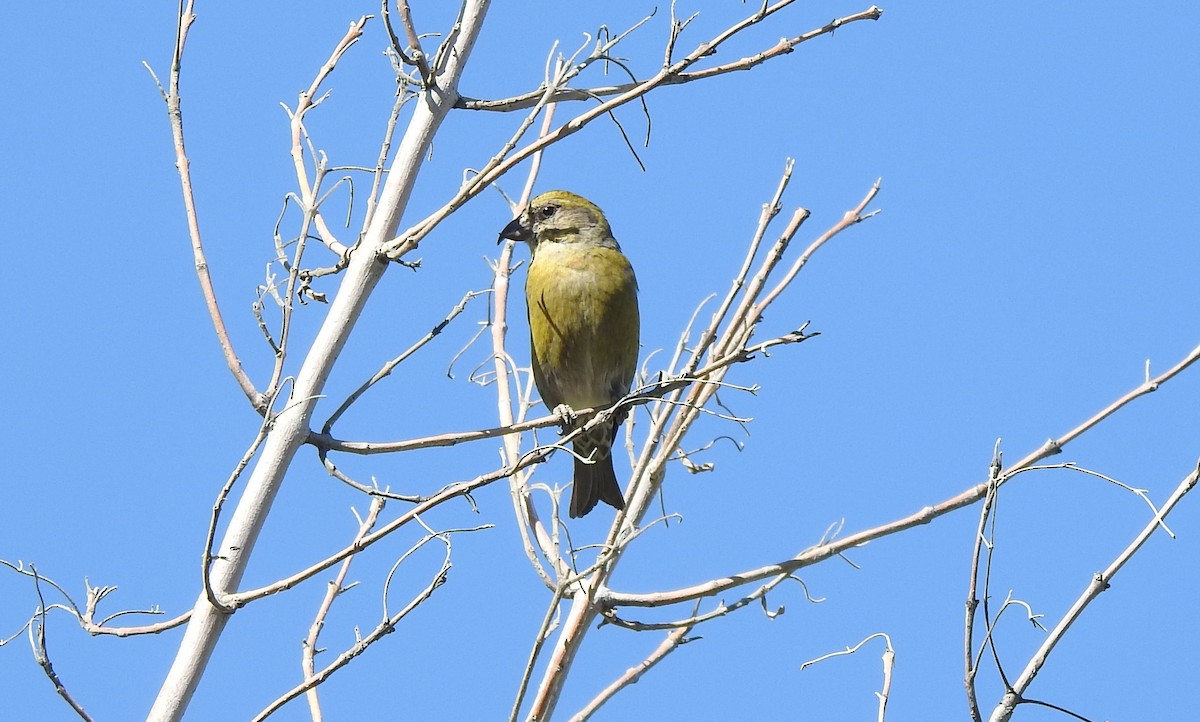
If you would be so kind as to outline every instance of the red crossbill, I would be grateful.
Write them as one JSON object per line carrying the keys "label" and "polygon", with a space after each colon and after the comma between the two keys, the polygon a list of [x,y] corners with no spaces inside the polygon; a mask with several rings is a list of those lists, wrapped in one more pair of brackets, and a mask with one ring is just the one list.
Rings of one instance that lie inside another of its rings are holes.
{"label": "red crossbill", "polygon": [[[501,238],[524,241],[530,246],[532,259],[525,282],[534,380],[547,409],[607,407],[628,393],[635,374],[639,347],[640,324],[636,280],[628,259],[623,255],[601,210],[588,200],[567,191],[551,191],[538,196],[500,233]],[[624,508],[623,497],[614,470],[611,452],[617,429],[627,412],[618,412],[608,423],[599,425],[572,441],[575,454],[574,481],[569,512],[574,519],[590,512],[600,500],[616,508]],[[581,427],[587,420],[572,419],[571,428]]]}

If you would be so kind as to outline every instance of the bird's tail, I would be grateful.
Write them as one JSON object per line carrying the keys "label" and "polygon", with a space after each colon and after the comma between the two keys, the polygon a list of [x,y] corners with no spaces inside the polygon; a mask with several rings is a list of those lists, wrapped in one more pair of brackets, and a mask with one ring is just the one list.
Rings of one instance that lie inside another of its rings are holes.
{"label": "bird's tail", "polygon": [[577,441],[574,446],[576,454],[574,465],[574,481],[569,513],[571,518],[578,518],[588,514],[600,500],[617,509],[624,509],[623,496],[615,474],[612,457],[607,448],[594,446]]}

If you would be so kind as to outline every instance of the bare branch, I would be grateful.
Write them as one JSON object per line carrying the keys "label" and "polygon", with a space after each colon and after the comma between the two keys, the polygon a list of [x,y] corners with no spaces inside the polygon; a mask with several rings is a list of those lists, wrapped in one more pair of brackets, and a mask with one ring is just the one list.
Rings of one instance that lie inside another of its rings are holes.
{"label": "bare branch", "polygon": [[1160,509],[1127,546],[1104,570],[1095,574],[1085,589],[1060,621],[1050,632],[1039,648],[1030,659],[1026,667],[1004,695],[990,716],[990,722],[1005,722],[1010,719],[1015,708],[1024,701],[1023,694],[1046,663],[1049,656],[1059,642],[1092,601],[1109,588],[1115,575],[1142,547],[1180,501],[1195,487],[1200,476],[1200,463],[1180,482]]}
{"label": "bare branch", "polygon": [[[321,180],[321,172],[315,180],[310,180],[305,156],[304,143],[307,133],[304,124],[305,115],[323,101],[324,96],[319,96],[321,86],[333,71],[343,55],[361,38],[365,25],[371,16],[362,16],[358,21],[351,23],[346,33],[335,47],[325,64],[320,68],[309,87],[299,95],[295,110],[289,112],[291,135],[291,156],[300,194],[299,201],[306,216],[311,218],[322,240],[329,249],[340,257],[344,257],[348,252],[348,248],[340,242],[328,227],[319,209],[320,203],[317,198]],[[312,156],[317,160],[317,153]]]}
{"label": "bare branch", "polygon": [[[403,82],[398,82],[396,93],[396,99],[390,114],[375,166],[372,172],[372,185],[365,210],[362,228],[364,233],[371,224],[378,201],[378,196],[385,174],[387,160],[390,154],[392,144],[400,113],[405,104],[417,96],[409,91]],[[349,260],[344,257],[339,257],[339,265]],[[383,0],[386,7],[387,0]]]}
{"label": "bare branch", "polygon": [[[771,59],[791,53],[797,45],[820,36],[830,34],[848,24],[864,20],[878,20],[882,15],[883,10],[875,5],[863,11],[834,20],[826,25],[789,39],[782,39],[775,45],[757,54],[715,67],[691,72],[676,72],[664,79],[661,85],[679,85],[732,72],[748,70]],[[532,107],[541,95],[540,90],[501,100],[483,100],[464,97],[459,101],[459,107],[472,110],[509,112]],[[604,97],[623,94],[635,88],[635,83],[585,89],[564,88],[555,92],[550,100],[557,102],[583,100],[593,97]],[[784,0],[734,26],[731,30],[700,46],[706,50],[699,57],[713,54],[720,43],[794,1]],[[673,31],[664,54],[669,58],[679,34]],[[677,67],[679,62],[665,68]],[[692,17],[682,24],[690,22]]]}
{"label": "bare branch", "polygon": [[[602,601],[605,606],[649,606],[686,601],[718,594],[732,588],[806,567],[870,541],[888,536],[912,527],[928,523],[939,517],[984,499],[991,485],[983,482],[935,505],[926,507],[912,514],[882,525],[856,533],[842,539],[814,546],[787,560],[674,591],[651,594],[626,594],[609,591]],[[1069,442],[1135,399],[1156,389],[1200,358],[1200,346],[1163,374],[1139,385],[1089,419],[1058,439],[1053,439],[1005,471],[1004,475],[1009,476],[1032,465],[1052,453],[1057,453]],[[1169,508],[1164,506],[1153,522],[1157,527]]]}
{"label": "bare branch", "polygon": [[1147,377],[1143,382],[1086,420],[1057,439],[1051,438],[1041,447],[1013,465],[1010,469],[1020,469],[1035,464],[1043,459],[1060,453],[1064,446],[1095,426],[1134,400],[1157,390],[1161,385],[1174,377],[1200,359],[1200,346],[1198,346],[1165,372],[1154,378]]}
{"label": "bare branch", "polygon": [[431,70],[421,45],[420,38],[413,23],[407,0],[397,0],[397,5],[408,43],[409,53],[402,46],[391,25],[389,10],[389,0],[382,0],[382,17],[394,51],[404,63],[417,68],[423,85],[427,87],[432,79]]}
{"label": "bare branch", "polygon": [[[604,613],[605,620],[617,626],[635,631],[645,631],[664,630],[685,627],[693,627],[701,623],[724,616],[748,605],[755,601],[763,601],[764,605],[767,594],[788,579],[797,579],[789,573],[782,573],[743,597],[730,604],[720,601],[715,608],[705,613],[695,613],[684,619],[665,622],[645,622],[623,619],[610,610]],[[600,604],[605,604],[611,597],[602,591],[597,595]],[[782,607],[768,612],[768,617],[773,618],[778,616],[786,610]],[[685,600],[663,597],[671,600],[660,604],[672,604]],[[660,606],[659,602],[638,606]],[[693,598],[698,603],[703,599],[703,595]]]}
{"label": "bare branch", "polygon": [[690,625],[672,630],[664,639],[662,643],[637,665],[629,669],[593,699],[571,718],[571,722],[582,722],[590,718],[610,699],[623,689],[638,682],[650,670],[672,652],[691,641],[687,636],[693,629]]}
{"label": "bare branch", "polygon": [[398,529],[416,520],[419,516],[452,499],[469,496],[471,492],[512,475],[516,471],[541,460],[541,456],[533,452],[520,456],[512,467],[505,467],[479,476],[469,481],[457,482],[449,485],[387,524],[320,561],[300,571],[265,586],[236,593],[225,598],[234,606],[241,607],[251,602],[290,588],[306,580],[384,539]]}
{"label": "bare branch", "polygon": [[834,657],[853,654],[874,638],[884,638],[886,646],[882,656],[883,670],[883,681],[881,691],[876,693],[879,702],[877,718],[877,722],[885,722],[887,703],[889,698],[894,666],[895,654],[889,635],[881,632],[870,635],[852,647],[848,647],[844,650],[830,653],[806,662],[801,665],[801,670]]}
{"label": "bare branch", "polygon": [[445,552],[442,564],[429,583],[419,592],[398,612],[388,615],[368,634],[364,636],[325,667],[276,699],[253,718],[253,722],[259,722],[277,711],[288,702],[320,684],[361,654],[370,646],[394,630],[397,624],[445,583],[451,566],[450,561],[451,550],[450,535],[456,532],[467,532],[490,528],[490,525],[466,529],[455,529],[431,533],[416,542],[393,566],[392,573],[405,560],[428,542],[436,539],[444,544]]}
{"label": "bare branch", "polygon": [[46,676],[54,686],[57,694],[64,700],[79,717],[87,722],[92,722],[92,719],[77,700],[71,695],[55,670],[51,661],[46,641],[46,622],[48,609],[41,591],[40,578],[35,567],[30,564],[30,570],[39,602],[39,610],[28,627],[30,641],[34,657]]}
{"label": "bare branch", "polygon": [[565,587],[560,586],[555,589],[546,611],[521,676],[508,721],[515,722],[520,712],[538,658],[556,623],[560,613],[560,605]]}
{"label": "bare branch", "polygon": [[[323,598],[302,647],[301,667],[306,679],[315,677],[315,657],[320,633],[335,600],[347,589],[344,585],[353,557],[348,557],[343,562],[334,578],[329,583]],[[360,540],[374,527],[385,504],[383,499],[375,497],[371,502],[366,518],[361,520],[355,539]],[[313,722],[321,722],[323,717],[316,685],[305,692]]]}
{"label": "bare branch", "polygon": [[[205,303],[227,365],[245,396],[260,414],[266,414],[266,397],[259,393],[246,373],[234,348],[218,304],[201,235],[190,170],[190,163],[185,146],[180,91],[180,80],[183,54],[189,30],[196,17],[193,10],[195,0],[180,1],[177,29],[167,90],[163,94],[167,109],[174,144],[175,164],[179,175],[184,206],[197,276]],[[161,93],[164,87],[150,70]]]}
{"label": "bare branch", "polygon": [[[515,243],[507,240],[503,245],[500,257],[494,265],[493,298],[491,331],[492,359],[496,377],[497,411],[501,423],[511,426],[529,411],[529,390],[520,395],[519,409],[514,416],[512,390],[509,383],[507,341],[507,322],[508,296],[511,286],[512,257]],[[561,590],[562,586],[554,581],[568,575],[568,566],[559,551],[556,533],[547,529],[540,517],[528,491],[528,474],[521,472],[510,477],[510,493],[524,549],[535,572],[550,589]],[[542,155],[539,151],[533,157],[519,202],[522,208],[529,202],[541,165]],[[504,436],[503,460],[519,459],[520,436]],[[555,106],[547,105],[539,135],[544,136],[552,126]],[[552,74],[557,78],[563,76],[562,62],[557,60]],[[540,643],[534,647],[529,665],[533,664],[540,647]],[[553,570],[553,577],[543,564],[543,559]],[[521,697],[519,693],[516,704],[519,709]],[[521,689],[529,680],[527,673]]]}
{"label": "bare branch", "polygon": [[762,241],[771,222],[782,209],[782,197],[790,181],[794,165],[794,159],[788,158],[776,190],[771,200],[763,205],[758,223],[748,247],[742,266],[734,276],[730,288],[720,306],[713,315],[709,325],[699,338],[692,356],[691,367],[695,367],[713,342],[732,305],[745,286],[747,277]]}
{"label": "bare branch", "polygon": [[981,722],[981,712],[978,705],[975,684],[978,668],[975,657],[973,636],[976,610],[980,601],[976,592],[979,575],[979,563],[982,548],[986,543],[991,550],[991,544],[985,537],[988,523],[1000,481],[1003,457],[1000,448],[1000,440],[997,439],[989,469],[989,478],[987,492],[981,505],[980,518],[974,541],[968,591],[966,603],[966,614],[964,626],[964,662],[965,676],[964,683],[968,700],[969,713],[973,722]]}
{"label": "bare branch", "polygon": [[875,215],[879,212],[864,213],[866,208],[879,192],[882,180],[877,180],[857,206],[845,213],[842,219],[819,237],[805,250],[779,282],[757,305],[754,313],[750,314],[751,322],[756,322],[763,312],[788,286],[816,251],[828,241],[846,229]]}
{"label": "bare branch", "polygon": [[351,394],[347,398],[330,416],[322,426],[323,434],[329,434],[333,426],[349,407],[374,385],[391,374],[394,369],[435,338],[458,316],[466,309],[468,303],[475,298],[489,294],[491,289],[479,291],[468,291],[441,321],[436,324],[423,336],[397,357],[385,363],[383,367]]}

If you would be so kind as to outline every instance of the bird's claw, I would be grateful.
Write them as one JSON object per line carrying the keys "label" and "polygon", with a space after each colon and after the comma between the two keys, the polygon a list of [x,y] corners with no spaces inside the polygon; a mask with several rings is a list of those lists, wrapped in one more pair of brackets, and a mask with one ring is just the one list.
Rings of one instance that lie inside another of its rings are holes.
{"label": "bird's claw", "polygon": [[554,414],[559,418],[559,422],[561,429],[561,433],[565,434],[572,430],[578,417],[575,411],[568,404],[560,404],[554,408]]}

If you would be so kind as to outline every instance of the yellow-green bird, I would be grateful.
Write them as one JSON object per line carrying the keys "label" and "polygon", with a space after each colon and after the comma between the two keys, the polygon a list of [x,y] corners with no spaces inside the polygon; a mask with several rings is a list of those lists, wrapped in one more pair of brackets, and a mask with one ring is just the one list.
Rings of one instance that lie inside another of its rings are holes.
{"label": "yellow-green bird", "polygon": [[[619,246],[602,211],[595,204],[573,193],[557,190],[538,195],[500,234],[500,238],[528,242],[533,257],[525,280],[534,380],[547,409],[557,410],[562,404],[573,409],[607,407],[628,393],[635,374],[639,347],[640,322],[634,271]],[[600,500],[618,509],[625,506],[614,468],[610,450],[625,413],[617,413],[608,424],[599,425],[572,443],[575,454],[574,481],[569,512],[573,519],[589,513]],[[573,421],[573,429],[582,426],[587,419]]]}

